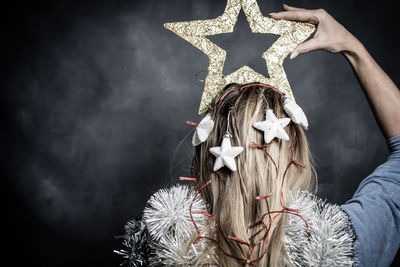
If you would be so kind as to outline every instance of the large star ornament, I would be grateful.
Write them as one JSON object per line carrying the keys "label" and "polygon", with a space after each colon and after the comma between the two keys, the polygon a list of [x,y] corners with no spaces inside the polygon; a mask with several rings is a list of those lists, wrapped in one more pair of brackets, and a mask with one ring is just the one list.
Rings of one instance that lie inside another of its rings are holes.
{"label": "large star ornament", "polygon": [[243,151],[243,147],[239,146],[236,146],[232,147],[229,135],[225,135],[223,139],[222,143],[220,147],[214,147],[210,148],[210,152],[216,157],[216,159],[214,163],[213,171],[217,171],[218,170],[224,166],[228,167],[231,171],[236,171],[237,169],[236,163],[234,158],[238,155]]}
{"label": "large star ornament", "polygon": [[[208,110],[213,100],[226,85],[232,83],[237,83],[242,84],[254,82],[258,82],[268,84],[278,89],[286,95],[294,100],[294,97],[285,73],[283,66],[283,62],[287,55],[298,46],[297,45],[307,39],[315,29],[315,26],[309,23],[283,20],[276,20],[262,15],[256,0],[228,0],[223,14],[214,19],[179,22],[165,23],[164,27],[170,30],[193,45],[207,55],[209,60],[208,72],[205,82],[204,89],[199,109],[199,114],[205,114]],[[237,21],[239,13],[242,8],[249,23],[250,28],[253,33],[275,34],[281,36],[261,55],[266,62],[269,78],[261,74],[256,72],[247,66],[243,66],[234,72],[226,76],[223,75],[223,67],[227,52],[206,38],[207,36],[233,32],[234,27]]]}
{"label": "large star ornament", "polygon": [[290,122],[291,118],[287,118],[277,119],[277,118],[273,112],[272,109],[267,109],[266,112],[266,117],[265,121],[261,121],[253,123],[253,127],[264,132],[264,139],[265,143],[269,143],[276,137],[285,140],[289,140],[289,136],[288,135],[284,129]]}

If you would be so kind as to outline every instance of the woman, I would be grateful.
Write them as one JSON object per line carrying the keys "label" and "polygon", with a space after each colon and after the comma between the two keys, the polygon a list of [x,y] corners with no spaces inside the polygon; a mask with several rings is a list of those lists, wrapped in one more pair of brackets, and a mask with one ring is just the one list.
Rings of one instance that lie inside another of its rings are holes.
{"label": "woman", "polygon": [[[299,45],[291,54],[292,59],[301,54],[318,49],[344,54],[350,63],[367,97],[375,116],[386,139],[391,153],[387,161],[379,167],[361,183],[353,198],[340,207],[322,202],[306,192],[315,192],[316,182],[309,153],[308,144],[302,127],[296,123],[282,124],[285,134],[281,133],[268,140],[257,123],[264,120],[265,112],[274,114],[279,122],[288,116],[280,92],[269,85],[255,83],[246,85],[231,84],[214,100],[212,118],[215,124],[206,141],[197,146],[192,165],[192,174],[197,178],[182,178],[194,182],[196,187],[188,202],[178,200],[180,195],[188,195],[186,189],[176,188],[170,191],[163,191],[150,200],[144,215],[145,226],[134,221],[128,223],[125,244],[131,251],[119,251],[134,267],[148,264],[243,266],[347,266],[355,265],[366,266],[389,266],[397,252],[400,242],[400,93],[397,87],[377,64],[358,40],[324,10],[307,10],[284,5],[284,11],[270,14],[271,18],[311,22],[318,27],[313,38]],[[189,209],[187,220],[190,224],[179,221],[167,225],[155,219],[156,207],[163,204],[160,200],[167,195],[180,205],[174,212]],[[245,148],[232,155],[236,162],[216,161],[220,155],[214,148],[220,145],[223,138],[228,138],[233,146]],[[192,226],[189,238],[185,239],[179,236],[180,230]],[[173,227],[173,235],[163,234],[162,227],[170,231]],[[159,236],[156,245],[149,237]]]}

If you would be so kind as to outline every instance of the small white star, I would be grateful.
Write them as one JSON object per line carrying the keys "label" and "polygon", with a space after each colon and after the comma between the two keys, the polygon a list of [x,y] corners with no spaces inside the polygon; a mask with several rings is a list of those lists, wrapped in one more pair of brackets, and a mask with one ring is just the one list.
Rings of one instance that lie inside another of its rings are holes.
{"label": "small white star", "polygon": [[194,134],[192,140],[192,145],[195,146],[196,146],[205,141],[206,141],[213,128],[214,124],[213,120],[211,119],[211,115],[209,112],[200,122],[197,126]]}
{"label": "small white star", "polygon": [[234,158],[243,151],[243,147],[239,146],[236,146],[232,147],[229,135],[225,135],[223,139],[222,143],[220,147],[214,147],[210,148],[210,152],[216,157],[216,159],[214,163],[213,171],[217,171],[218,170],[224,166],[228,167],[231,171],[236,171],[237,169],[236,164]]}
{"label": "small white star", "polygon": [[287,118],[277,119],[272,110],[272,109],[267,108],[269,109],[266,109],[266,119],[263,121],[261,121],[253,123],[253,127],[254,127],[259,130],[264,131],[264,139],[265,143],[269,143],[276,137],[285,140],[289,140],[289,136],[288,135],[284,129],[289,123],[291,118]]}
{"label": "small white star", "polygon": [[307,129],[308,127],[308,121],[306,116],[304,112],[301,107],[294,102],[294,101],[289,98],[285,98],[284,103],[284,109],[285,111],[294,123],[299,124],[304,128]]}

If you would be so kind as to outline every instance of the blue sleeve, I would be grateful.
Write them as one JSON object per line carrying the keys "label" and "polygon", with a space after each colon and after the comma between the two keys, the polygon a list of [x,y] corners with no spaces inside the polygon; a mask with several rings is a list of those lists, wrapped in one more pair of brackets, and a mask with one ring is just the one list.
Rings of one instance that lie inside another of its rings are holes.
{"label": "blue sleeve", "polygon": [[400,243],[400,136],[387,139],[387,142],[390,154],[387,161],[379,166],[367,177],[361,182],[352,199],[349,200],[340,207],[349,215],[357,237],[355,244],[355,250],[360,266],[389,266],[393,260],[398,250]]}

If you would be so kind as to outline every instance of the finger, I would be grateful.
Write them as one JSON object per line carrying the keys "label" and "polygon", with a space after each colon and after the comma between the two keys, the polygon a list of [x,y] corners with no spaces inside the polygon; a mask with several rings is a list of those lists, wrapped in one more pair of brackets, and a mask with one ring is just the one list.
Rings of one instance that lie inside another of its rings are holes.
{"label": "finger", "polygon": [[300,8],[287,5],[288,4],[283,4],[283,6],[284,10],[288,11],[293,10],[304,10],[304,8]]}
{"label": "finger", "polygon": [[319,21],[317,17],[315,12],[312,10],[291,10],[287,11],[284,11],[276,13],[272,13],[268,14],[273,18],[276,19],[281,19],[297,21],[308,22],[314,24],[318,24]]}
{"label": "finger", "polygon": [[311,39],[298,45],[296,49],[295,49],[291,52],[290,59],[293,59],[299,55],[302,54],[312,51],[317,50],[322,48],[322,47],[318,39],[314,38]]}

